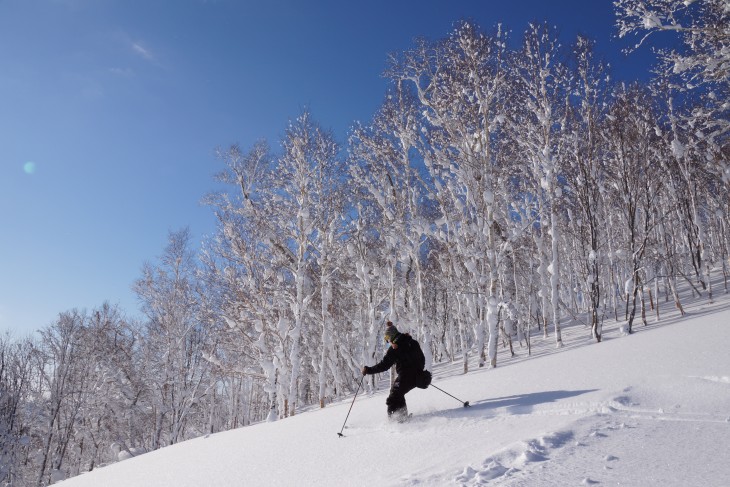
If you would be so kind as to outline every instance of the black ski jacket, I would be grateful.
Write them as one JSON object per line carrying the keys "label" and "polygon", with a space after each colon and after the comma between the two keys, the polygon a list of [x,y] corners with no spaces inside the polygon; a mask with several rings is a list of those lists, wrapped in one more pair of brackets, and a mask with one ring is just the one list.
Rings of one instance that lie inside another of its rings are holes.
{"label": "black ski jacket", "polygon": [[398,376],[405,375],[415,375],[424,369],[424,365],[423,355],[419,343],[406,333],[401,333],[396,340],[397,348],[389,347],[383,359],[375,365],[370,367],[365,367],[366,374],[376,374],[386,371],[395,365]]}

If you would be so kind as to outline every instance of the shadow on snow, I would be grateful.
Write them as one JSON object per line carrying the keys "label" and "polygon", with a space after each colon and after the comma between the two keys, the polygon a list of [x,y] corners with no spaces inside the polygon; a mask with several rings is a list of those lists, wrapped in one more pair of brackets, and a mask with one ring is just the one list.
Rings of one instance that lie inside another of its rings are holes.
{"label": "shadow on snow", "polygon": [[453,409],[432,413],[431,416],[440,416],[471,415],[477,411],[485,412],[491,410],[502,408],[506,408],[508,414],[530,414],[536,405],[551,403],[564,399],[581,395],[586,393],[595,392],[597,389],[567,391],[566,390],[546,391],[522,394],[482,400],[471,402],[469,408],[465,408]]}

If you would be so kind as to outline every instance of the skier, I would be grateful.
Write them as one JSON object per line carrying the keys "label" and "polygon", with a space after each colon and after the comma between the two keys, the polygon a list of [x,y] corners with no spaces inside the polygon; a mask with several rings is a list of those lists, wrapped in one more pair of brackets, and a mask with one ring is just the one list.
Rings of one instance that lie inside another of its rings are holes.
{"label": "skier", "polygon": [[416,387],[426,389],[431,381],[431,372],[424,370],[425,358],[418,342],[406,333],[400,333],[392,322],[388,321],[384,335],[385,341],[390,343],[390,347],[381,361],[373,366],[363,366],[362,375],[375,374],[384,372],[396,365],[397,378],[392,383],[389,395],[386,400],[388,418],[402,423],[408,419],[408,411],[404,395]]}

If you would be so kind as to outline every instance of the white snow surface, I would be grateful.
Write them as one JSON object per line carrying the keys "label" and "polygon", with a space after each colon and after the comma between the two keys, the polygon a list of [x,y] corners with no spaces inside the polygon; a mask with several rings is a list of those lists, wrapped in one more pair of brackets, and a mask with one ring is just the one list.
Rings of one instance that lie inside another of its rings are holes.
{"label": "white snow surface", "polygon": [[605,322],[603,343],[592,341],[589,329],[576,322],[564,324],[562,348],[555,348],[554,337],[533,336],[533,356],[515,343],[516,358],[500,347],[498,367],[493,369],[475,367],[463,375],[461,363],[435,365],[434,384],[463,401],[470,401],[470,408],[434,388],[414,390],[406,396],[412,419],[406,424],[388,423],[384,407],[388,384],[384,374],[378,393],[357,396],[345,429],[341,430],[353,396],[322,409],[314,408],[274,423],[264,423],[194,439],[110,465],[57,484],[65,487],[164,486],[187,487],[216,486],[560,486],[583,485],[660,486],[729,486],[730,478],[730,355],[727,350],[730,331],[730,298],[725,293],[711,303],[705,298],[683,303],[689,314],[681,319],[667,303],[662,303],[663,321],[645,326],[637,319],[633,335],[621,336],[618,323]]}

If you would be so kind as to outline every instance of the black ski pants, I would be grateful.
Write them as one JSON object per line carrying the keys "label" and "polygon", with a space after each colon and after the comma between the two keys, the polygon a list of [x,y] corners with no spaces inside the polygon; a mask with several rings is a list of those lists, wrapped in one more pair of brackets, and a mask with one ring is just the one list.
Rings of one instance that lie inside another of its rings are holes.
{"label": "black ski pants", "polygon": [[407,393],[416,387],[416,382],[417,372],[412,373],[403,373],[397,376],[393,383],[392,383],[389,395],[386,400],[387,410],[389,416],[393,414],[394,412],[406,407],[405,393]]}

